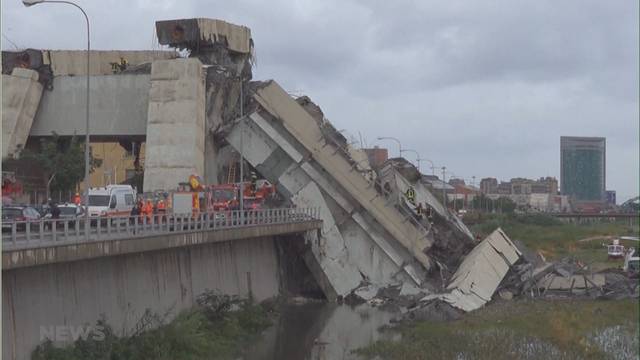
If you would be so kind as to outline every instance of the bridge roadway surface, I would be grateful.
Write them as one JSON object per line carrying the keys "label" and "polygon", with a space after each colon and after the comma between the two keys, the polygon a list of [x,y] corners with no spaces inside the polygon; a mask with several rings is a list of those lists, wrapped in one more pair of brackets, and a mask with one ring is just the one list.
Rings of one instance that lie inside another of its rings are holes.
{"label": "bridge roadway surface", "polygon": [[[321,229],[322,223],[316,209],[306,208],[296,209],[269,209],[245,211],[246,212],[204,213],[196,218],[189,216],[156,215],[149,223],[145,217],[129,217],[111,218],[106,226],[84,226],[80,220],[60,221],[54,226],[51,220],[27,223],[3,223],[11,227],[11,232],[2,236],[2,262],[3,270],[116,255],[165,249],[169,248],[243,239],[305,232]],[[24,225],[25,229],[19,232],[20,225]],[[89,228],[89,235],[84,231]]]}

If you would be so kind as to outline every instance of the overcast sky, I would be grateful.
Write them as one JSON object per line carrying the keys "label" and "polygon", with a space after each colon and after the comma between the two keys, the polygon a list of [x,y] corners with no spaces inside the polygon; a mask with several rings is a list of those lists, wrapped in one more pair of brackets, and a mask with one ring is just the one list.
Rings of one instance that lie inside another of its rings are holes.
{"label": "overcast sky", "polygon": [[[397,156],[396,143],[376,140],[377,136],[392,136],[401,139],[403,147],[417,150],[422,156],[466,179],[492,176],[497,178],[559,176],[560,135],[607,137],[607,188],[617,190],[619,202],[638,194],[639,179],[638,0],[525,0],[370,1],[330,0],[290,1],[209,1],[185,0],[77,1],[90,15],[92,26],[92,43],[96,49],[154,49],[154,20],[200,17],[218,18],[251,27],[258,61],[254,79],[275,79],[291,94],[307,94],[320,105],[329,120],[359,140],[360,133],[368,146],[386,146]],[[58,4],[44,4],[25,9],[19,0],[2,0],[2,36],[4,50],[12,47],[7,38],[22,48],[79,49],[84,47],[84,21],[76,9]]]}

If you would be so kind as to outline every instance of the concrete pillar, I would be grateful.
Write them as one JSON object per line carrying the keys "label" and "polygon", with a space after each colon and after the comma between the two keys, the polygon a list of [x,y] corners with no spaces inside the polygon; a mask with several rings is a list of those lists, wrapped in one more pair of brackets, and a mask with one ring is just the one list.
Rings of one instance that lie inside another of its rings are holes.
{"label": "concrete pillar", "polygon": [[23,68],[14,68],[11,75],[2,75],[2,158],[13,157],[18,149],[25,146],[33,121],[41,99],[43,88],[42,84],[38,82],[39,75],[36,71]]}
{"label": "concrete pillar", "polygon": [[191,174],[204,175],[205,121],[205,90],[202,63],[198,59],[190,58],[188,59],[162,60],[152,62],[147,128],[144,186],[145,191],[176,189],[179,182],[186,182]]}

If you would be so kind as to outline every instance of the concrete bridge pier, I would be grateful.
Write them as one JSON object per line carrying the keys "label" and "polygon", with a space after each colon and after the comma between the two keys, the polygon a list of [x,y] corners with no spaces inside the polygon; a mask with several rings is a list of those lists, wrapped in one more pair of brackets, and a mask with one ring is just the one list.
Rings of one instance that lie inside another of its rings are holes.
{"label": "concrete bridge pier", "polygon": [[12,157],[25,145],[42,96],[43,86],[38,80],[39,76],[37,72],[29,69],[15,67],[10,75],[2,75],[2,148],[2,158]]}
{"label": "concrete bridge pier", "polygon": [[144,189],[151,191],[158,189],[175,189],[178,183],[187,181],[190,174],[202,175],[204,171],[205,113],[205,90],[202,65],[198,59],[189,59],[160,60],[152,62],[148,113]]}

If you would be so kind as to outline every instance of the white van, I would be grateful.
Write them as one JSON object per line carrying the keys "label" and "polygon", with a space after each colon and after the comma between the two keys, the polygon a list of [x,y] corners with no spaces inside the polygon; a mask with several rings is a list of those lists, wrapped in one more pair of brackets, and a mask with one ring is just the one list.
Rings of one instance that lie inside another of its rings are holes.
{"label": "white van", "polygon": [[122,216],[129,215],[135,205],[136,195],[136,190],[130,185],[109,185],[105,187],[95,188],[90,188],[89,193],[89,207],[88,205],[89,216],[93,217],[102,216]]}

